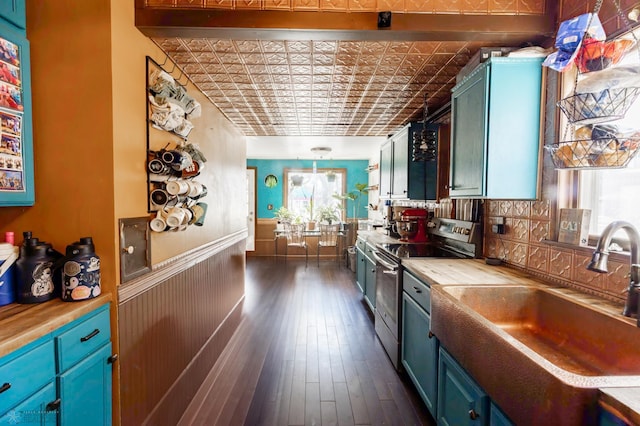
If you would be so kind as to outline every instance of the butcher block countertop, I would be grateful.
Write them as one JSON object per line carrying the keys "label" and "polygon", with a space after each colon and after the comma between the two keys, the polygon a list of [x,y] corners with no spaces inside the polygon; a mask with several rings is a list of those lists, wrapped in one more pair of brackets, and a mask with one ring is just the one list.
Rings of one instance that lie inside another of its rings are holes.
{"label": "butcher block countertop", "polygon": [[111,294],[106,293],[96,298],[75,302],[64,302],[60,299],[54,299],[46,302],[34,304],[19,304],[15,303],[0,307],[0,358],[36,340],[111,301]]}
{"label": "butcher block countertop", "polygon": [[[519,285],[549,285],[542,281],[522,272],[503,266],[494,266],[488,265],[481,259],[414,258],[402,260],[403,266],[415,275],[431,285]],[[600,388],[600,404],[608,410],[629,423],[640,425],[640,382],[637,387],[611,388]],[[581,293],[572,289],[550,285],[554,290],[578,299],[582,302],[592,305],[616,315],[621,313],[622,308],[601,298]]]}
{"label": "butcher block countertop", "polygon": [[529,275],[503,266],[495,266],[487,265],[484,260],[476,259],[425,258],[416,258],[412,259],[402,259],[402,265],[407,269],[431,284],[450,285],[498,284],[532,284],[536,281]]}

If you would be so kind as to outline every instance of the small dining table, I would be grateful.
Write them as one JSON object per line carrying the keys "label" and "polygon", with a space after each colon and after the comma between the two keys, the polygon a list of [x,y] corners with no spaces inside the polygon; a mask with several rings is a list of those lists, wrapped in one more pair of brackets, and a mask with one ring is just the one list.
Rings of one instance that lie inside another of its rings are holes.
{"label": "small dining table", "polygon": [[[278,229],[274,229],[274,239],[275,257],[277,260],[278,254],[278,239],[282,238],[286,238],[287,231]],[[319,229],[307,229],[303,231],[303,235],[305,238],[310,237],[320,237],[321,233]],[[339,230],[337,236],[339,237],[339,241],[342,241],[348,234],[343,230]]]}

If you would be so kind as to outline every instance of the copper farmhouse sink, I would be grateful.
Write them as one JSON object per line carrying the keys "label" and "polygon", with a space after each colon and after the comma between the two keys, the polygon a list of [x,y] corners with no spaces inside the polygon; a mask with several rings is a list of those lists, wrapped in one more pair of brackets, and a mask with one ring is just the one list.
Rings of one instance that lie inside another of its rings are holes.
{"label": "copper farmhouse sink", "polygon": [[613,314],[565,295],[553,288],[521,285],[475,286],[434,286],[432,293],[432,330],[445,348],[449,351],[516,424],[597,424],[596,404],[598,387],[640,386],[640,329],[628,318]]}

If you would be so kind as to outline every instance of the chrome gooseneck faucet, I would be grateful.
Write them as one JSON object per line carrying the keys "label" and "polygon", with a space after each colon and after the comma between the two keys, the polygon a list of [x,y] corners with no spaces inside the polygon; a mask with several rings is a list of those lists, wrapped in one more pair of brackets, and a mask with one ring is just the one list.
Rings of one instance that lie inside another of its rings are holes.
{"label": "chrome gooseneck faucet", "polygon": [[638,315],[638,306],[640,290],[640,254],[639,250],[640,242],[640,235],[636,229],[631,223],[623,221],[614,221],[607,226],[604,230],[598,241],[596,249],[593,254],[591,262],[588,264],[587,269],[597,272],[608,273],[607,264],[609,253],[608,248],[611,242],[613,234],[620,229],[624,229],[628,235],[631,249],[630,262],[630,279],[626,303],[623,311],[623,315],[631,317],[632,316],[638,317],[638,325],[640,328],[640,315]]}

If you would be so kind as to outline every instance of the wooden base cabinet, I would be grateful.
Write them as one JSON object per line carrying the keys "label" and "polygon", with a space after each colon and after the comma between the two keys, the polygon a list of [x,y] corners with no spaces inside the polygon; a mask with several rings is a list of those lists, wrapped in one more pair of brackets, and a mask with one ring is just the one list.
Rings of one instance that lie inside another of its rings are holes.
{"label": "wooden base cabinet", "polygon": [[112,424],[112,357],[110,336],[109,303],[100,307],[9,354],[0,359],[0,380],[5,384],[0,386],[0,424],[57,425],[107,426]]}

